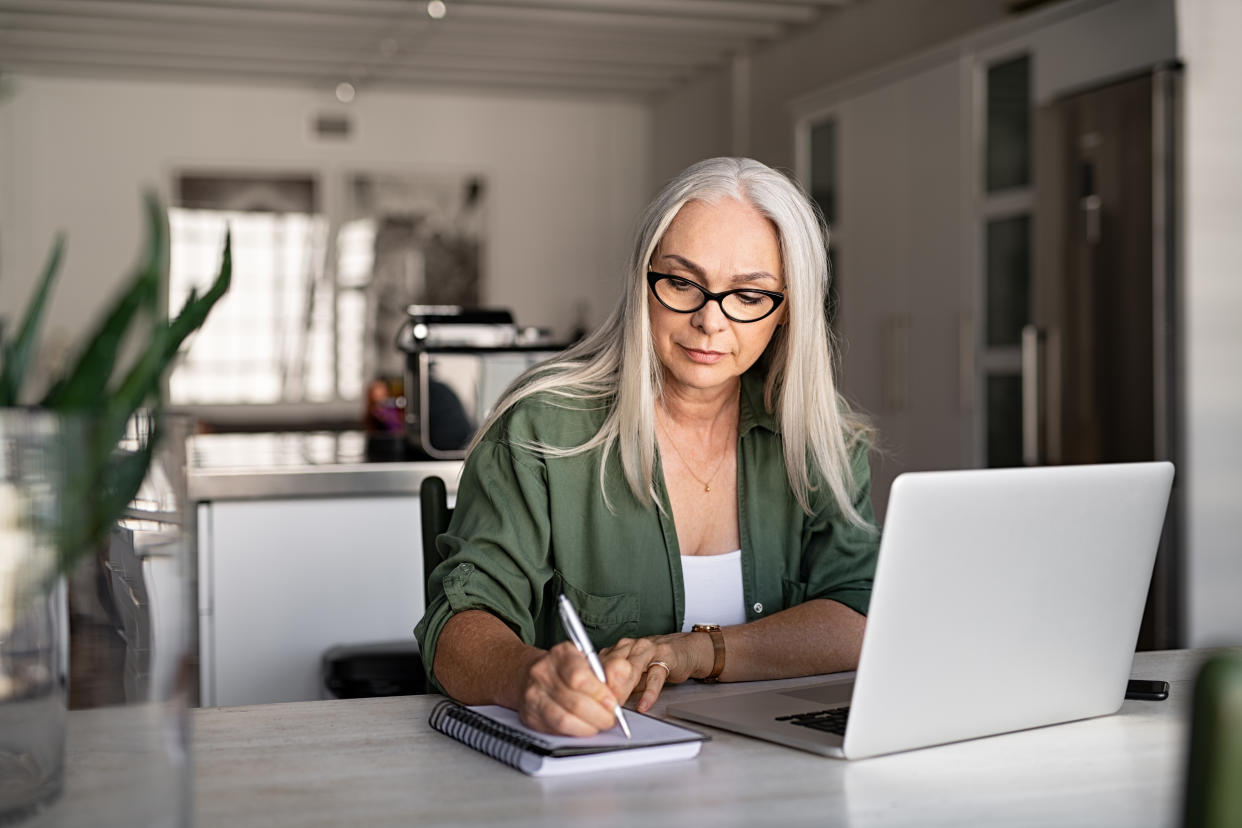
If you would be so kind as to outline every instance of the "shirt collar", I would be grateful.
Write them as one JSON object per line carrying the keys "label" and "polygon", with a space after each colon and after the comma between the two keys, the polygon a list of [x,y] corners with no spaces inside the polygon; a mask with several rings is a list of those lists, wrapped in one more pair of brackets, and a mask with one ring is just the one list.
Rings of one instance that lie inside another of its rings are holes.
{"label": "shirt collar", "polygon": [[752,368],[741,376],[741,386],[739,404],[739,434],[744,435],[757,426],[776,434],[780,432],[776,416],[764,406],[764,388],[767,370]]}

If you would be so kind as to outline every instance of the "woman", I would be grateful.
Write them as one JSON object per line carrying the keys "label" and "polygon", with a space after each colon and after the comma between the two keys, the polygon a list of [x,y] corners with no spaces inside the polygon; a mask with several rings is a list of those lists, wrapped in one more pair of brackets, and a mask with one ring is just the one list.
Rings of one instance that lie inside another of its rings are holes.
{"label": "woman", "polygon": [[[866,433],[835,392],[824,310],[827,274],[823,226],[806,197],[784,176],[753,160],[722,158],[699,162],[670,182],[648,208],[641,222],[625,295],[603,328],[556,360],[536,368],[507,392],[467,455],[453,520],[438,546],[445,559],[430,578],[427,613],[416,630],[432,684],[464,703],[508,705],[533,729],[589,736],[614,724],[613,706],[637,692],[637,710],[649,710],[665,684],[694,678],[726,681],[776,678],[853,669],[857,664],[878,543],[870,504]],[[573,600],[605,664],[607,682],[599,682],[560,629],[555,603],[561,591]]]}

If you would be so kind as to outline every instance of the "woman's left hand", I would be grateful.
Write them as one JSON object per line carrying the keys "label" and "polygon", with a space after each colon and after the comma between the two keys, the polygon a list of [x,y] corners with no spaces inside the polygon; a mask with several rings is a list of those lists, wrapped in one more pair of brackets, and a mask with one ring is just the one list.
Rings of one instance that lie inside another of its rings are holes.
{"label": "woman's left hand", "polygon": [[[699,650],[696,639],[704,636],[687,633],[679,633],[634,639],[623,638],[600,654],[602,660],[623,659],[629,662],[635,676],[640,677],[631,693],[631,699],[637,694],[638,698],[635,708],[640,712],[646,712],[653,706],[665,684],[684,682],[693,676],[698,668]],[[706,644],[710,650],[710,639]]]}

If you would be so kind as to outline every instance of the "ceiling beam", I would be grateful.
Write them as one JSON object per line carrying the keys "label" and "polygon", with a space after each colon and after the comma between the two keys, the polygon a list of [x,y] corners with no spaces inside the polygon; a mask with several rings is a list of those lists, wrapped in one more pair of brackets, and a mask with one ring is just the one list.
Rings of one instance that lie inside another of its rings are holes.
{"label": "ceiling beam", "polygon": [[703,17],[715,19],[751,20],[784,23],[809,23],[817,16],[817,6],[782,0],[679,0],[447,0],[449,14],[459,7],[470,5],[485,5],[536,8],[565,8],[588,12],[610,12],[662,16]]}
{"label": "ceiling beam", "polygon": [[302,69],[314,65],[332,64],[340,77],[397,72],[406,69],[433,69],[449,71],[483,71],[525,73],[552,73],[563,71],[585,76],[644,79],[666,82],[683,75],[690,67],[684,66],[650,65],[638,60],[602,59],[584,56],[572,59],[463,54],[459,51],[432,53],[423,51],[386,57],[377,54],[372,61],[349,60],[347,56],[326,57],[319,50],[286,46],[257,48],[232,42],[167,41],[156,42],[138,37],[94,37],[88,40],[62,33],[45,34],[26,32],[16,36],[0,31],[0,48],[7,54],[19,47],[40,50],[48,55],[80,56],[85,55],[106,56],[108,62],[125,63],[139,57],[156,61],[162,58],[175,61],[188,58],[228,62],[245,59],[257,67],[294,66]]}
{"label": "ceiling beam", "polygon": [[0,70],[144,74],[149,77],[234,78],[320,86],[355,77],[362,84],[393,86],[435,84],[469,87],[575,89],[639,96],[671,87],[708,68],[725,66],[732,57],[823,19],[826,10],[853,0],[449,0],[445,19],[430,19],[425,0],[0,0]]}
{"label": "ceiling beam", "polygon": [[[581,38],[546,36],[538,38],[513,38],[510,33],[481,37],[474,33],[436,32],[420,38],[388,38],[389,43],[371,36],[353,33],[347,38],[340,33],[308,32],[273,39],[268,33],[224,27],[196,28],[191,32],[172,26],[136,32],[129,26],[94,27],[84,32],[62,21],[60,25],[40,25],[9,32],[10,42],[64,50],[89,49],[98,46],[139,50],[154,48],[173,51],[216,52],[224,56],[258,52],[271,55],[336,54],[364,61],[389,60],[403,55],[556,60],[579,60],[673,67],[701,65],[722,58],[726,52],[717,46],[675,49],[640,40],[584,42]],[[0,20],[0,35],[5,31]]]}
{"label": "ceiling beam", "polygon": [[[229,75],[298,77],[332,86],[348,77],[342,66],[315,60],[269,60],[249,57],[235,59],[225,63],[195,55],[111,52],[107,51],[80,52],[63,58],[49,57],[45,50],[24,46],[12,46],[0,37],[0,44],[12,65],[29,67],[38,65],[86,68],[97,70],[150,70],[190,72],[209,77]],[[557,68],[514,71],[511,67],[491,68],[444,68],[432,66],[402,66],[386,65],[377,69],[369,78],[410,83],[422,81],[451,81],[461,84],[548,86],[568,88],[601,88],[613,90],[648,91],[660,88],[667,83],[663,78],[644,78],[614,74],[596,74],[589,72],[571,72]]]}

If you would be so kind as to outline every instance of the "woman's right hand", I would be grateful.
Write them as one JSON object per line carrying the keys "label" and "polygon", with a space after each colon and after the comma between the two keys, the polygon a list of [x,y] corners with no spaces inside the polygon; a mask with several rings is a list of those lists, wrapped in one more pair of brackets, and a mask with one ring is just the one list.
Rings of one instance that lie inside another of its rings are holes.
{"label": "woman's right hand", "polygon": [[525,671],[525,683],[518,709],[520,720],[529,727],[544,732],[583,737],[588,737],[616,725],[615,709],[619,699],[626,699],[636,682],[630,662],[622,658],[609,659],[603,663],[608,682],[602,682],[596,677],[584,655],[571,642],[562,642],[546,651],[541,651],[530,660]]}

